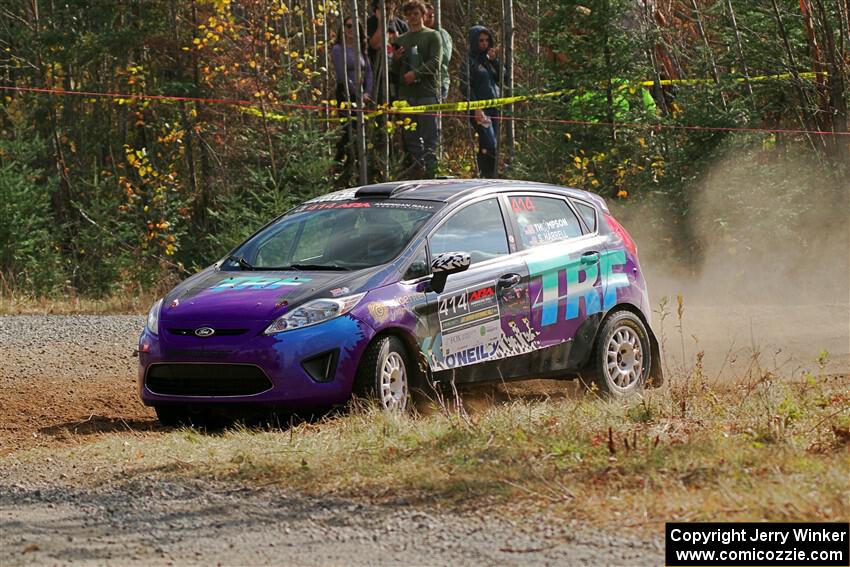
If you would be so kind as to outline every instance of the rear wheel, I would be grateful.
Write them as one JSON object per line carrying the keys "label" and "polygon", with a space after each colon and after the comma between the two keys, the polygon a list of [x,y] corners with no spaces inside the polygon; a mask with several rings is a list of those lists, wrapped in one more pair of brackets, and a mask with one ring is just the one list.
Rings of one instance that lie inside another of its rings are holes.
{"label": "rear wheel", "polygon": [[586,373],[603,394],[615,397],[626,397],[642,389],[647,379],[652,361],[648,334],[641,320],[630,311],[617,311],[608,318],[599,333],[587,369]]}
{"label": "rear wheel", "polygon": [[370,344],[363,356],[356,379],[355,388],[355,394],[366,398],[375,400],[382,410],[390,412],[405,412],[409,406],[412,370],[404,344],[398,337],[387,336],[381,338]]}

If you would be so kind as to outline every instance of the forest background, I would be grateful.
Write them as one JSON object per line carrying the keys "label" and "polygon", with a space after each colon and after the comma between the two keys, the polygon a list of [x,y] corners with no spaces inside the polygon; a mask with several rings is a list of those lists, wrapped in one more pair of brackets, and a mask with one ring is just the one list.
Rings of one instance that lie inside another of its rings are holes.
{"label": "forest background", "polygon": [[[342,14],[369,15],[365,0],[184,0],[3,0],[0,4],[0,298],[150,296],[217,259],[246,236],[299,201],[339,188],[331,160],[341,127],[331,107],[334,81],[326,53]],[[467,52],[467,29],[480,23],[494,30],[503,59],[513,33],[513,95],[568,91],[503,109],[501,176],[570,185],[602,194],[632,230],[653,234],[652,256],[696,274],[707,252],[703,235],[711,233],[727,255],[754,253],[767,234],[784,248],[817,255],[824,238],[847,233],[850,160],[847,101],[850,96],[850,0],[616,0],[488,1],[444,0],[440,6],[442,24],[454,38],[449,101],[464,100],[456,77]],[[439,173],[473,178],[476,146],[464,112],[446,112]],[[384,128],[380,120],[365,121],[370,180],[393,179],[396,164],[379,167]],[[714,208],[694,213],[709,184]],[[390,127],[404,128],[404,115],[393,115]],[[31,89],[72,91],[86,95],[37,92]],[[655,102],[646,105],[644,88]]]}

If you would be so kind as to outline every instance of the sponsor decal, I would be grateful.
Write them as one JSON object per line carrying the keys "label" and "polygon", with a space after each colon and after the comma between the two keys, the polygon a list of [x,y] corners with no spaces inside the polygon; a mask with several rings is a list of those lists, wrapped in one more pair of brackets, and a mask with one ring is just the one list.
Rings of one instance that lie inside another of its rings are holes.
{"label": "sponsor decal", "polygon": [[315,199],[301,205],[294,210],[297,212],[305,212],[327,210],[352,209],[368,209],[375,208],[430,212],[439,209],[442,203],[416,202],[390,200],[384,201],[371,201],[356,200],[354,195],[352,194],[339,199],[324,199],[326,198]]}
{"label": "sponsor decal", "polygon": [[391,301],[380,301],[372,302],[367,305],[367,309],[371,317],[379,326],[389,321],[394,321],[401,318],[406,309],[395,301]]}
{"label": "sponsor decal", "polygon": [[361,202],[355,201],[353,202],[337,202],[315,203],[309,203],[303,206],[300,211],[311,211],[337,209],[356,209],[371,208],[372,206],[370,202]]}
{"label": "sponsor decal", "polygon": [[381,202],[374,202],[372,206],[376,208],[388,208],[408,210],[433,211],[440,207],[440,204],[436,204],[420,202],[390,201],[385,201]]}
{"label": "sponsor decal", "polygon": [[498,341],[501,333],[500,312],[495,290],[495,283],[467,288],[461,291],[438,296],[438,316],[442,338],[442,351],[444,356],[470,351],[472,357],[478,360],[491,356],[484,347]]}
{"label": "sponsor decal", "polygon": [[400,320],[412,307],[426,303],[426,297],[424,293],[420,292],[414,293],[406,294],[393,299],[371,302],[367,305],[367,309],[371,317],[378,325],[382,325],[387,322]]}
{"label": "sponsor decal", "polygon": [[352,189],[347,189],[330,193],[325,195],[319,196],[307,202],[312,203],[334,201],[353,200],[356,196],[357,188]]}
{"label": "sponsor decal", "polygon": [[398,298],[398,303],[407,307],[418,305],[426,302],[426,297],[425,293],[419,292],[403,295]]}
{"label": "sponsor decal", "polygon": [[[540,333],[532,328],[530,321],[527,317],[522,317],[520,323],[514,320],[507,322],[511,332],[507,334],[500,329],[497,338],[484,344],[478,344],[459,348],[455,351],[445,355],[445,335],[439,334],[426,338],[422,345],[421,349],[432,371],[438,371],[449,370],[472,364],[506,358],[529,353],[540,347],[537,338]],[[487,334],[487,329],[482,330],[478,328],[479,333]]]}
{"label": "sponsor decal", "polygon": [[[570,320],[578,317],[582,305],[586,316],[610,310],[617,302],[617,289],[629,286],[627,274],[613,271],[616,267],[625,266],[627,259],[624,249],[607,250],[601,253],[599,262],[588,264],[582,262],[581,255],[569,256],[541,249],[541,253],[528,258],[527,262],[531,278],[540,277],[542,285],[540,294],[534,299],[532,310],[541,310],[541,326],[547,326],[557,323],[562,304],[564,314],[562,320]],[[559,288],[566,288],[564,296],[559,294]]]}
{"label": "sponsor decal", "polygon": [[[443,335],[443,341],[442,346],[444,355],[447,356],[454,354],[473,351],[477,352],[486,345],[491,345],[499,340],[501,333],[501,325],[499,320],[491,320],[484,323],[467,327],[461,330]],[[478,356],[472,354],[478,358],[484,358],[484,355]]]}
{"label": "sponsor decal", "polygon": [[347,287],[341,287],[330,290],[330,294],[334,297],[337,297],[348,294],[351,290]]}
{"label": "sponsor decal", "polygon": [[478,289],[471,293],[470,294],[470,303],[473,304],[482,300],[488,299],[495,295],[495,289],[492,285],[487,287]]}
{"label": "sponsor decal", "polygon": [[523,284],[519,284],[508,287],[504,287],[499,290],[499,302],[502,309],[511,312],[520,312],[524,309],[527,314],[527,299],[528,295],[527,290],[527,286]]}
{"label": "sponsor decal", "polygon": [[243,276],[239,277],[234,277],[221,282],[210,289],[210,291],[215,292],[247,290],[274,289],[278,289],[284,287],[299,286],[305,283],[312,281],[312,278],[297,276],[284,278],[280,278],[256,276]]}

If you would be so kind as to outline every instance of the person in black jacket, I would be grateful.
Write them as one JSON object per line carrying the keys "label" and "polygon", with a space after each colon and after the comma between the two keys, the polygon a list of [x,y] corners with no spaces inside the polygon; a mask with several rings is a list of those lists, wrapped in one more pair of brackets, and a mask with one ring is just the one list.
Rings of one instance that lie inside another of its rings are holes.
{"label": "person in black jacket", "polygon": [[[462,97],[470,101],[500,98],[500,83],[502,75],[502,67],[496,56],[495,41],[491,32],[485,26],[473,26],[469,32],[469,47],[468,58],[461,70]],[[479,145],[477,160],[480,177],[491,178],[496,176],[497,162],[498,124],[499,112],[497,108],[489,108],[470,111],[470,123],[478,135]]]}

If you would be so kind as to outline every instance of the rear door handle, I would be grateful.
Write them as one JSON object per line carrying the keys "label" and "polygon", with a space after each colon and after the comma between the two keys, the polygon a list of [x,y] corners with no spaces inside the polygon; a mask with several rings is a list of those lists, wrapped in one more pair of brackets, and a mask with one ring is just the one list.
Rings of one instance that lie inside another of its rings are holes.
{"label": "rear door handle", "polygon": [[600,258],[600,253],[595,251],[585,252],[587,253],[582,254],[581,259],[581,263],[588,265],[598,263]]}
{"label": "rear door handle", "polygon": [[498,279],[498,286],[503,288],[510,287],[514,286],[520,283],[521,279],[521,275],[514,273],[510,273],[502,276]]}

